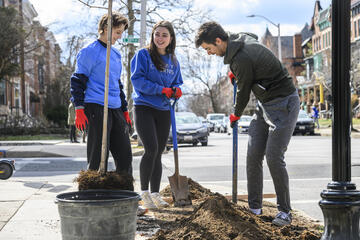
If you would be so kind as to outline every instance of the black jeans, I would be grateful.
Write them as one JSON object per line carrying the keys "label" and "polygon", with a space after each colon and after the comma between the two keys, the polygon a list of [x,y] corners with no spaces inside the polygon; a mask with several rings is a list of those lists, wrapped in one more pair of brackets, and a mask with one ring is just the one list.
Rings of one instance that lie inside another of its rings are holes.
{"label": "black jeans", "polygon": [[142,157],[140,164],[140,174],[141,190],[149,190],[149,184],[150,182],[151,192],[159,192],[162,173],[161,155],[164,150],[169,135],[170,125],[170,111],[162,111],[147,106],[139,105],[135,105],[135,126],[138,134],[144,146],[145,153]]}
{"label": "black jeans", "polygon": [[[107,159],[110,151],[114,159],[116,168],[116,172],[120,172],[125,171],[132,175],[132,153],[127,123],[120,108],[116,109],[110,109],[109,107],[108,112],[107,135],[107,148],[106,146],[107,154],[106,159]],[[99,169],[101,158],[102,139],[103,131],[103,116],[104,108],[102,105],[91,103],[87,103],[85,106],[85,113],[89,121],[88,129],[87,153],[88,169],[95,170]]]}
{"label": "black jeans", "polygon": [[70,142],[75,142],[77,141],[76,136],[76,129],[75,125],[70,125]]}

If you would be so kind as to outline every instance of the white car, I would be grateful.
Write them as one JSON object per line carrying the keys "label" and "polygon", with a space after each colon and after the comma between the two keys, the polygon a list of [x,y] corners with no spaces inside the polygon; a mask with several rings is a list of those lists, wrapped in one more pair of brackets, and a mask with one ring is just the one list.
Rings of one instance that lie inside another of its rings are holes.
{"label": "white car", "polygon": [[223,113],[210,113],[212,114],[207,114],[206,119],[210,124],[210,131],[214,131],[215,130],[215,126],[219,121],[219,123],[223,121],[223,118],[225,118],[225,114]]}
{"label": "white car", "polygon": [[[242,115],[238,121],[238,133],[247,133],[251,122],[253,118],[252,116],[248,115]],[[232,130],[230,126],[230,122],[229,120],[228,127],[228,134],[229,136],[232,132]]]}

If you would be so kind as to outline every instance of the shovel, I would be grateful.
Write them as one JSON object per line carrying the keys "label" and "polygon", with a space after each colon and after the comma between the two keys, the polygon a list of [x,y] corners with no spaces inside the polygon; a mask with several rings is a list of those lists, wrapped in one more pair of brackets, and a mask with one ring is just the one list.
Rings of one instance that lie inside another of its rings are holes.
{"label": "shovel", "polygon": [[[234,124],[233,129],[233,156],[232,161],[233,159],[232,170],[232,177],[233,175],[232,184],[232,199],[233,203],[237,203],[237,182],[238,176],[237,178],[238,166],[238,153],[237,155],[238,149],[238,125],[237,120]],[[234,105],[236,101],[236,97],[237,85],[234,80],[233,78],[232,80],[234,89],[234,92],[233,99]]]}
{"label": "shovel", "polygon": [[178,157],[177,134],[176,129],[175,114],[174,109],[177,99],[175,99],[172,104],[169,102],[170,107],[170,111],[172,131],[173,145],[174,157],[175,167],[175,171],[174,175],[168,177],[171,189],[175,207],[179,207],[189,205],[191,205],[191,198],[190,200],[188,181],[187,177],[179,175],[179,164]]}

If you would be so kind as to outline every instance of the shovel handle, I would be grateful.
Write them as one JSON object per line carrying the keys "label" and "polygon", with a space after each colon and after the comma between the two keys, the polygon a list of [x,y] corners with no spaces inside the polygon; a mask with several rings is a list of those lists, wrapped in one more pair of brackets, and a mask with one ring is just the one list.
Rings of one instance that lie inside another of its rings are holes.
{"label": "shovel handle", "polygon": [[[232,174],[233,176],[232,182],[233,180],[232,193],[232,199],[233,203],[237,203],[237,183],[238,175],[237,177],[238,167],[238,157],[237,159],[238,152],[237,154],[238,148],[238,125],[237,121],[236,121],[233,128],[233,170],[232,168],[233,172]],[[235,105],[236,99],[236,95],[237,87],[236,83],[232,86],[234,86],[234,98],[233,100]]]}
{"label": "shovel handle", "polygon": [[170,109],[171,124],[172,130],[173,148],[174,152],[175,172],[175,175],[178,176],[179,174],[179,168],[178,155],[177,136],[176,125],[175,114],[175,110],[174,110],[177,100],[176,98],[173,102],[169,101]]}

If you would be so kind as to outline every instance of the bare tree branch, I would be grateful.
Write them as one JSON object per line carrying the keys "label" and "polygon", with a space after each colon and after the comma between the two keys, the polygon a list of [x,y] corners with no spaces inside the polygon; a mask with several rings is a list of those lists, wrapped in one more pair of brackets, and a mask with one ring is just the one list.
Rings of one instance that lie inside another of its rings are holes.
{"label": "bare tree branch", "polygon": [[94,6],[87,3],[81,0],[78,0],[79,2],[85,5],[90,8],[96,8],[103,9],[107,9],[107,7],[99,6]]}

